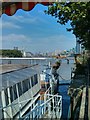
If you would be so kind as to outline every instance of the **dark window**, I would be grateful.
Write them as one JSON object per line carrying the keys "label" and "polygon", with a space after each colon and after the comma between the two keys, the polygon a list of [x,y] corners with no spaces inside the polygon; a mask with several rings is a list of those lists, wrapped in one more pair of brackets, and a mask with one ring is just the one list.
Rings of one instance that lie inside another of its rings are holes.
{"label": "dark window", "polygon": [[9,103],[9,100],[8,93],[7,89],[4,90],[5,95],[6,105],[10,104]]}
{"label": "dark window", "polygon": [[23,95],[22,94],[22,86],[20,81],[17,85],[18,85],[18,88],[19,96]]}
{"label": "dark window", "polygon": [[38,83],[38,77],[36,73],[34,76],[34,85]]}
{"label": "dark window", "polygon": [[28,89],[32,88],[31,87],[30,83],[30,79],[27,80],[28,85]]}
{"label": "dark window", "polygon": [[13,98],[13,87],[11,85],[10,90],[10,97],[12,103],[14,99]]}
{"label": "dark window", "polygon": [[29,90],[27,89],[30,89],[30,80],[28,78],[26,81],[25,79],[22,83],[23,87],[23,93],[24,93]]}
{"label": "dark window", "polygon": [[18,96],[17,95],[16,83],[13,87],[14,99],[14,100],[17,99]]}
{"label": "dark window", "polygon": [[33,88],[34,85],[34,80],[32,75],[31,80],[31,84]]}

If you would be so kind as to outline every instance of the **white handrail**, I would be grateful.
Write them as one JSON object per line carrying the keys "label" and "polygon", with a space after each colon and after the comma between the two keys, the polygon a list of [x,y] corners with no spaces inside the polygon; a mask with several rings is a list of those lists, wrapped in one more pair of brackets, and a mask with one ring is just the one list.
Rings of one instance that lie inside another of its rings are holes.
{"label": "white handrail", "polygon": [[[38,106],[35,106],[28,114],[23,117],[23,119],[30,118],[30,115],[32,115],[38,111],[39,112],[37,116],[36,114],[37,118],[41,118],[44,114],[45,116],[46,110],[48,114],[48,117],[52,117],[54,115],[58,117],[59,119],[61,116],[60,109],[62,112],[62,96],[60,96],[56,94],[57,95],[46,94],[46,96],[50,96],[48,97],[50,98],[43,103]],[[52,111],[51,108],[53,105],[53,114],[51,115],[52,112],[50,111]],[[59,98],[60,99],[55,99],[55,98]],[[56,104],[55,103],[57,103],[57,107]],[[56,111],[54,110],[57,109]],[[33,117],[35,117],[34,115]]]}

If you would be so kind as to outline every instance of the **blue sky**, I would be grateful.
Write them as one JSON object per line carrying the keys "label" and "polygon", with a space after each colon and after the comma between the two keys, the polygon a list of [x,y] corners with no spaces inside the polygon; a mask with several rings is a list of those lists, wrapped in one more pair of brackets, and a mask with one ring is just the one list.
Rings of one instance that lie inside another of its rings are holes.
{"label": "blue sky", "polygon": [[44,10],[48,9],[47,8],[47,7],[40,4],[39,4],[35,6],[34,9],[28,12],[22,10],[18,10],[13,16],[2,15],[2,48],[5,49],[14,49],[12,48],[17,47],[20,49],[24,49],[25,51],[29,51],[34,53],[39,52],[53,52],[56,50],[62,51],[63,50],[68,50],[71,48],[75,47],[75,37],[71,32],[67,32],[66,29],[66,28],[70,27],[69,24],[65,25],[60,25],[55,18],[49,15],[45,15]]}

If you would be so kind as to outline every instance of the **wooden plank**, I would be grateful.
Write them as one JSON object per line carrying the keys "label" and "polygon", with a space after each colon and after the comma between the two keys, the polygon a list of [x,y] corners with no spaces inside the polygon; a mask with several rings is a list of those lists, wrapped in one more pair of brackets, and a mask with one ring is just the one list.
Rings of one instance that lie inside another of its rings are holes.
{"label": "wooden plank", "polygon": [[84,119],[85,110],[85,106],[86,94],[86,88],[87,87],[83,88],[82,98],[81,103],[79,116],[79,119]]}
{"label": "wooden plank", "polygon": [[90,120],[90,86],[88,89],[88,120]]}

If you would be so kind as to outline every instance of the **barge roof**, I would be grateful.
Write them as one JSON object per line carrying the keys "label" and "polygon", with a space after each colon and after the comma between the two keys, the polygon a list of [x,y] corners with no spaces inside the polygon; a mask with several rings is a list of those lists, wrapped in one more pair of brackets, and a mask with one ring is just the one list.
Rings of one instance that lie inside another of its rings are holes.
{"label": "barge roof", "polygon": [[5,73],[10,72],[21,69],[28,67],[29,67],[29,65],[17,64],[1,64],[0,67],[0,74],[1,74]]}
{"label": "barge roof", "polygon": [[29,65],[25,65],[13,64],[5,64],[0,66],[1,67],[0,72],[0,92],[1,90],[14,85],[14,84],[19,83],[19,82],[29,78],[34,75],[36,74],[40,74],[39,73],[38,65],[32,65],[34,66]]}

